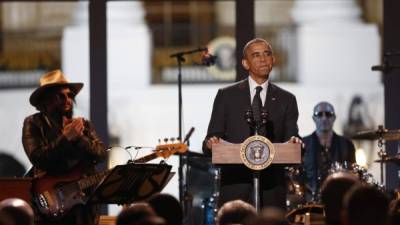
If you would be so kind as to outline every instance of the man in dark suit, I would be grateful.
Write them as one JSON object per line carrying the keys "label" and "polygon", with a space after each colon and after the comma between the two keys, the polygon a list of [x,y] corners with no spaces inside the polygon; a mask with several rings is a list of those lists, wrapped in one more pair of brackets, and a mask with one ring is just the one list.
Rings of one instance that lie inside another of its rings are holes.
{"label": "man in dark suit", "polygon": [[[233,143],[241,143],[249,137],[255,134],[254,129],[247,122],[245,115],[247,110],[252,109],[252,103],[254,103],[255,96],[259,96],[262,111],[266,112],[267,117],[266,125],[261,127],[257,133],[266,137],[275,143],[279,143],[288,141],[293,142],[301,142],[298,137],[298,129],[297,125],[298,111],[296,100],[294,95],[267,81],[275,61],[271,45],[265,39],[257,38],[248,42],[243,49],[243,54],[242,65],[249,73],[249,77],[230,86],[220,89],[215,98],[211,117],[206,138],[203,144],[203,152],[208,155],[211,155],[212,145],[218,143],[223,140]],[[252,195],[252,171],[243,165],[225,165],[221,167],[221,184],[219,201],[219,205],[231,200],[240,199],[251,203]],[[262,171],[261,176],[261,202],[263,206],[277,206],[282,208],[286,208],[286,188],[284,170],[282,166],[273,165]]]}

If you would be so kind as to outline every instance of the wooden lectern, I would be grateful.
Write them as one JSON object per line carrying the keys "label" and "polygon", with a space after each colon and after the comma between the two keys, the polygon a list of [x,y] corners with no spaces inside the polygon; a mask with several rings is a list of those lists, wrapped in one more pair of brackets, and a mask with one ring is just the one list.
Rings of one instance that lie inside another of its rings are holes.
{"label": "wooden lectern", "polygon": [[[244,164],[240,155],[242,144],[237,144],[222,142],[212,146],[212,164]],[[274,157],[271,164],[301,164],[301,144],[297,143],[271,143],[275,151]],[[258,212],[260,210],[259,189],[260,178],[259,174],[260,174],[259,170],[253,170],[254,205]]]}
{"label": "wooden lectern", "polygon": [[[242,144],[224,143],[220,143],[212,146],[212,164],[241,164],[243,163],[240,156],[239,152]],[[276,151],[276,154],[271,164],[301,164],[301,144],[295,143],[297,144],[291,143],[274,143],[273,145]]]}

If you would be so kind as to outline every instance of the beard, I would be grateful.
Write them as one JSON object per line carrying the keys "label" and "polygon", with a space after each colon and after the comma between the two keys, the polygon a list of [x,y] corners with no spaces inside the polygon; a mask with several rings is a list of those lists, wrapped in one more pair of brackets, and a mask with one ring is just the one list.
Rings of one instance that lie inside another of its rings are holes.
{"label": "beard", "polygon": [[71,119],[73,115],[73,113],[72,106],[70,110],[62,110],[62,116],[64,116],[68,118],[69,119]]}
{"label": "beard", "polygon": [[66,117],[68,119],[72,119],[73,115],[73,105],[70,106],[72,107],[68,110],[66,110],[62,107],[64,106],[59,106],[52,109],[49,113],[51,117],[58,121],[62,123],[63,119],[63,117]]}

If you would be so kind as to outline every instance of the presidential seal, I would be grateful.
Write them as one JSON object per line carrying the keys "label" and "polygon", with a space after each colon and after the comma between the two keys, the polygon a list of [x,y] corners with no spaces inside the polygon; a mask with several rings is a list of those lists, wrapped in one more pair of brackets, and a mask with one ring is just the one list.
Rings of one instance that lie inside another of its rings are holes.
{"label": "presidential seal", "polygon": [[240,156],[244,164],[249,168],[253,170],[261,170],[267,168],[272,162],[274,158],[275,154],[275,150],[273,145],[269,139],[262,136],[256,135],[248,138],[244,141],[241,147],[240,152]]}

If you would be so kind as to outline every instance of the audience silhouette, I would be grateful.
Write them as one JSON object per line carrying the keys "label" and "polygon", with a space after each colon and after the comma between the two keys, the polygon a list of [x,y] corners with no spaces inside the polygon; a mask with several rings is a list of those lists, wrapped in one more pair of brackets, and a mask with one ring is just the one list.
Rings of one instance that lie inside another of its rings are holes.
{"label": "audience silhouette", "polygon": [[389,200],[385,194],[379,190],[372,186],[368,185],[356,185],[351,188],[346,194],[344,200],[344,205],[343,216],[342,220],[344,225],[387,225],[389,220],[388,216],[389,204]]}
{"label": "audience silhouette", "polygon": [[222,206],[218,211],[216,220],[216,224],[219,225],[238,224],[242,224],[248,219],[251,217],[255,217],[257,214],[256,210],[253,206],[248,203],[241,200],[231,200],[233,201],[229,201],[222,205]]}
{"label": "audience silhouette", "polygon": [[172,195],[160,193],[153,196],[148,200],[148,203],[153,209],[157,215],[165,220],[166,224],[167,225],[182,225],[183,215],[182,208],[179,201],[173,196]]}
{"label": "audience silhouette", "polygon": [[34,223],[34,214],[32,209],[30,205],[25,201],[21,199],[15,198],[9,198],[0,202],[0,224],[3,225],[33,225]]}

